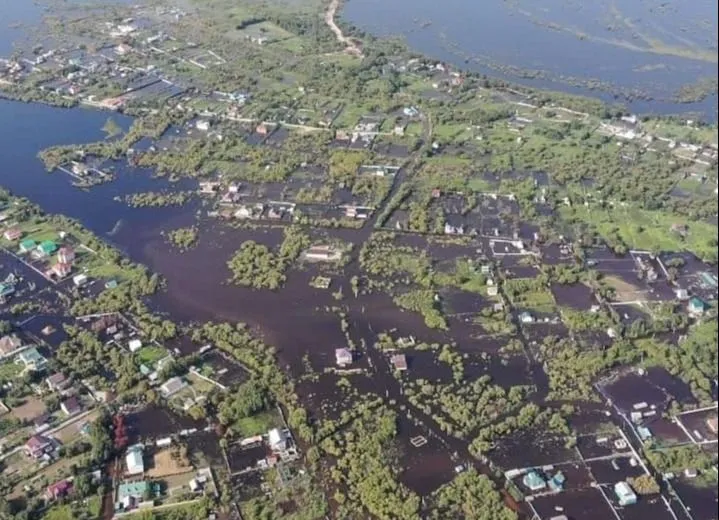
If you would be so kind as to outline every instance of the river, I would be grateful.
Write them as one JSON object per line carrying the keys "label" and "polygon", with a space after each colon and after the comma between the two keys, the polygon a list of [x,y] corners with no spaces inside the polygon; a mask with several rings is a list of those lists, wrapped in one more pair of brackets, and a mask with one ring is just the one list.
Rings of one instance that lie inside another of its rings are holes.
{"label": "river", "polygon": [[[488,0],[480,2],[461,0],[348,0],[342,13],[343,19],[364,31],[381,36],[401,36],[412,49],[444,61],[489,75],[532,86],[600,97],[607,101],[615,100],[613,94],[572,85],[579,83],[597,80],[611,85],[615,91],[633,92],[640,91],[653,96],[653,101],[622,101],[636,113],[700,112],[707,120],[716,121],[717,97],[713,95],[701,102],[685,104],[672,102],[672,96],[681,86],[706,78],[716,78],[717,54],[717,4],[708,0],[663,2],[656,0],[640,0],[583,2],[574,0]],[[544,72],[542,79],[527,79],[507,67]],[[464,60],[470,56],[477,59],[468,63]]]}

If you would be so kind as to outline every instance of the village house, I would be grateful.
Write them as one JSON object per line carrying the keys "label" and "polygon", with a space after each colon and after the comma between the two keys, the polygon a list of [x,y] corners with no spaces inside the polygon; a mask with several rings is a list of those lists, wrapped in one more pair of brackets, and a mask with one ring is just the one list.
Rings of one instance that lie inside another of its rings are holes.
{"label": "village house", "polygon": [[22,237],[22,233],[23,234],[21,230],[17,228],[10,228],[4,232],[4,237],[5,239],[10,241],[14,241]]}
{"label": "village house", "polygon": [[22,340],[14,334],[6,335],[0,338],[0,357],[4,357],[11,354],[22,346]]}
{"label": "village house", "polygon": [[404,354],[396,354],[391,357],[391,363],[396,371],[406,371],[408,367],[406,357]]}
{"label": "village house", "polygon": [[27,253],[33,250],[37,247],[37,243],[33,240],[31,239],[25,239],[21,243],[20,242],[19,249],[21,253]]}
{"label": "village house", "polygon": [[534,318],[529,312],[525,311],[519,315],[519,319],[521,323],[529,324],[534,322]]}
{"label": "village house", "polygon": [[200,182],[199,185],[201,193],[206,194],[216,194],[220,187],[220,183],[218,182],[204,181],[206,182]]}
{"label": "village house", "polygon": [[127,511],[133,508],[135,504],[143,501],[151,492],[151,487],[149,482],[144,480],[139,481],[129,482],[124,482],[119,485],[117,493],[117,502],[114,509]]}
{"label": "village house", "polygon": [[284,210],[275,208],[276,207],[270,207],[270,208],[267,215],[268,219],[275,220],[280,220],[284,214]]}
{"label": "village house", "polygon": [[54,265],[50,271],[50,274],[55,276],[59,279],[64,278],[70,274],[72,270],[72,267],[70,263],[65,263],[59,262]]}
{"label": "village house", "polygon": [[210,130],[211,125],[209,121],[207,120],[198,120],[195,125],[195,126],[198,130],[206,132]]}
{"label": "village house", "polygon": [[34,252],[35,256],[39,258],[45,258],[53,254],[57,249],[57,245],[53,241],[47,240],[40,243],[37,247]]}
{"label": "village house", "polygon": [[533,492],[543,490],[547,486],[546,482],[537,472],[532,470],[523,477],[522,482],[527,488]]}
{"label": "village house", "polygon": [[62,411],[68,416],[71,416],[79,413],[82,409],[81,405],[77,397],[73,396],[63,401],[60,406]]}
{"label": "village house", "polygon": [[33,424],[34,430],[36,434],[40,434],[50,428],[49,422],[51,415],[46,412],[38,416],[33,419]]}
{"label": "village house", "polygon": [[446,234],[457,235],[463,235],[465,230],[463,225],[459,225],[455,226],[451,224],[447,221],[444,226],[444,233]]}
{"label": "village house", "polygon": [[703,315],[706,309],[706,305],[704,301],[697,297],[690,298],[688,305],[688,310],[690,314],[698,316]]}
{"label": "village house", "polygon": [[54,444],[52,440],[41,435],[34,435],[26,442],[23,448],[26,455],[35,459],[38,459],[47,453],[51,452],[54,448]]}
{"label": "village house", "polygon": [[687,290],[687,289],[682,288],[678,288],[676,289],[675,290],[675,294],[678,300],[683,301],[687,300],[689,298],[689,294]]}
{"label": "village house", "polygon": [[59,263],[71,264],[75,259],[75,252],[73,248],[68,246],[60,248],[57,254],[57,259]]}
{"label": "village house", "polygon": [[141,349],[143,345],[143,344],[141,340],[137,338],[133,339],[131,339],[128,343],[128,349],[133,353]]}
{"label": "village house", "polygon": [[77,287],[81,287],[85,285],[88,281],[88,276],[84,274],[80,274],[73,277],[73,284]]}
{"label": "village house", "polygon": [[61,372],[56,372],[48,377],[45,381],[50,391],[55,392],[60,392],[64,390],[69,386],[70,382],[68,378]]}
{"label": "village house", "polygon": [[330,260],[334,257],[334,252],[332,247],[328,245],[319,245],[311,247],[307,250],[304,256],[308,260],[316,260],[320,261],[325,260]]}
{"label": "village house", "polygon": [[278,428],[274,428],[268,432],[268,439],[269,445],[272,450],[276,452],[286,450],[288,438],[286,433]]}
{"label": "village house", "polygon": [[65,480],[61,480],[49,486],[48,487],[45,494],[45,499],[49,501],[54,501],[67,496],[72,493],[73,487],[72,481]]}
{"label": "village house", "polygon": [[174,377],[167,380],[164,384],[160,386],[160,390],[163,396],[167,398],[173,395],[181,390],[187,386],[187,382],[180,377]]}
{"label": "village house", "polygon": [[618,500],[620,506],[624,507],[624,506],[636,504],[637,500],[637,497],[630,485],[624,481],[620,481],[615,484],[614,489],[615,494]]}
{"label": "village house", "polygon": [[5,303],[7,299],[7,297],[11,295],[15,292],[15,288],[14,284],[10,283],[0,283],[0,302]]}
{"label": "village house", "polygon": [[139,444],[128,448],[125,460],[126,460],[127,472],[129,475],[144,474],[143,450],[143,446]]}
{"label": "village house", "polygon": [[46,358],[39,353],[36,347],[31,347],[17,354],[15,362],[24,366],[26,370],[33,370],[37,371],[43,369],[47,362]]}
{"label": "village house", "polygon": [[258,135],[267,136],[269,133],[269,129],[267,125],[263,123],[262,123],[257,126],[255,130]]}
{"label": "village house", "polygon": [[340,367],[344,367],[349,365],[352,363],[353,359],[352,353],[346,348],[339,348],[335,350],[336,364]]}

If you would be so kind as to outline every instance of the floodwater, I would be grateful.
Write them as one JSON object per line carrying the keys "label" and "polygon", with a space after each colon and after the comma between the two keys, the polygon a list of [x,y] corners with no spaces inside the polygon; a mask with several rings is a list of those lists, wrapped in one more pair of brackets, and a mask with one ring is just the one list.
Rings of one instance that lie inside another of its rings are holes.
{"label": "floodwater", "polygon": [[[197,204],[178,208],[131,208],[113,199],[129,193],[167,188],[170,184],[166,179],[153,178],[149,172],[118,165],[116,181],[84,191],[73,186],[66,175],[46,172],[35,154],[43,148],[55,144],[91,142],[102,138],[101,128],[109,114],[81,109],[70,110],[0,100],[0,138],[4,140],[0,152],[0,185],[39,204],[46,212],[64,214],[76,219],[130,256],[167,278],[168,289],[153,300],[154,308],[176,320],[245,322],[278,349],[281,364],[295,377],[304,373],[302,358],[306,353],[317,370],[333,365],[333,349],[346,345],[339,317],[325,309],[338,304],[330,294],[344,283],[345,304],[351,303],[348,318],[354,342],[364,339],[367,346],[361,357],[370,359],[374,370],[371,378],[363,378],[374,391],[380,389],[398,403],[406,402],[398,383],[390,373],[387,359],[372,347],[378,332],[395,330],[398,335],[418,334],[424,341],[446,343],[449,339],[447,332],[428,330],[419,314],[400,311],[388,295],[377,293],[350,299],[351,292],[348,284],[336,277],[332,290],[322,291],[309,286],[313,270],[290,270],[285,286],[279,291],[259,291],[233,286],[227,282],[230,275],[226,262],[243,241],[251,239],[272,246],[282,241],[281,229],[233,229],[214,222],[202,222],[199,246],[185,253],[169,248],[161,232],[196,222]],[[405,475],[407,482],[422,493],[428,493],[452,476],[449,461],[428,451],[425,472],[414,481],[412,471]],[[463,459],[470,460],[465,444],[441,434],[441,442]],[[366,238],[371,229],[357,231],[332,231],[333,235],[358,242]],[[161,435],[175,426],[174,418],[150,428],[152,435]],[[407,459],[408,468],[417,466],[421,450]],[[130,119],[112,115],[124,126],[130,125]],[[432,420],[416,412],[415,416],[429,426]],[[345,268],[351,274],[357,271],[356,263]],[[144,415],[137,414],[134,422],[144,423]]]}
{"label": "floodwater", "polygon": [[[611,102],[614,97],[605,92],[589,90],[587,82],[598,80],[626,93],[641,91],[653,96],[654,101],[635,101],[627,103],[634,112],[672,113],[689,111],[702,113],[709,120],[716,120],[717,101],[716,94],[699,103],[679,104],[671,101],[674,93],[684,84],[693,83],[700,79],[716,77],[716,59],[717,5],[709,0],[686,2],[665,2],[650,0],[580,2],[573,0],[545,0],[541,2],[526,0],[489,0],[482,2],[463,0],[351,0],[344,6],[343,19],[361,29],[378,36],[401,36],[415,50],[443,61],[493,76],[536,87],[599,96]],[[542,71],[542,77],[528,78],[525,71]],[[578,83],[569,79],[578,79],[583,86],[571,86]]]}

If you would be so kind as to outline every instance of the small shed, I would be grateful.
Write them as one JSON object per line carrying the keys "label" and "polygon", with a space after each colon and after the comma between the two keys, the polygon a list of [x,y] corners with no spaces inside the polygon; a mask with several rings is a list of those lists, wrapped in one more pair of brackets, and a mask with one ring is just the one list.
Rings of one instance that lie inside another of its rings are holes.
{"label": "small shed", "polygon": [[85,285],[88,281],[88,277],[84,274],[79,274],[73,277],[73,282],[76,287],[80,287]]}

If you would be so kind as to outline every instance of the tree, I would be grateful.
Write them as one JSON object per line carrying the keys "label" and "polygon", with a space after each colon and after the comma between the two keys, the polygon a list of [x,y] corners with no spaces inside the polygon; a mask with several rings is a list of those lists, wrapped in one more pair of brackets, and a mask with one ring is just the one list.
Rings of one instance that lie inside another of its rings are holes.
{"label": "tree", "polygon": [[505,506],[500,495],[489,478],[484,475],[480,475],[474,468],[460,474],[450,483],[439,489],[434,496],[435,502],[430,518],[440,520],[451,518],[461,519],[504,520],[517,520],[517,515]]}

